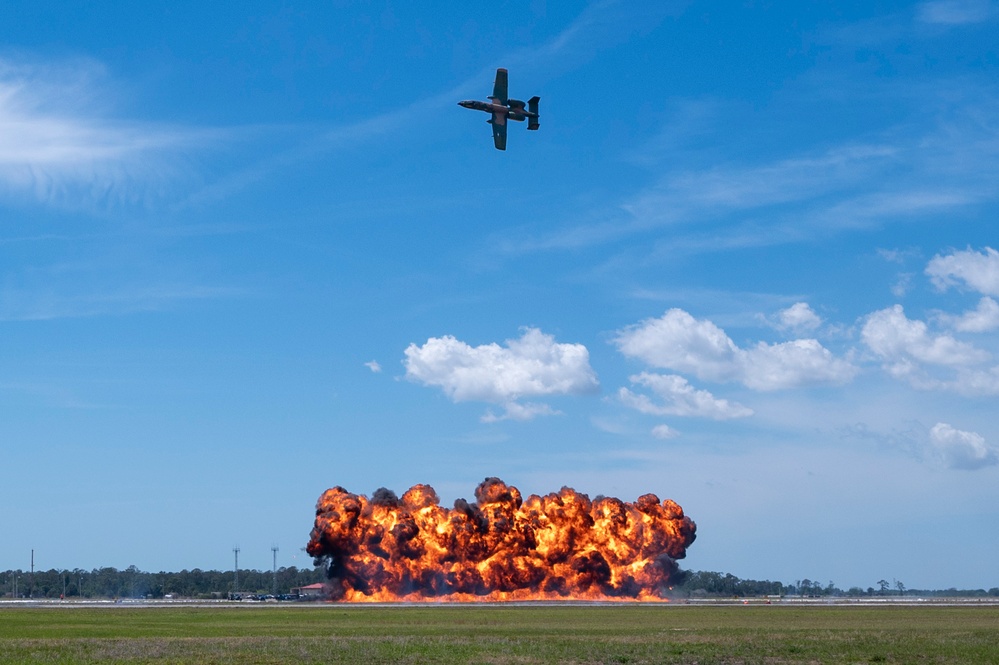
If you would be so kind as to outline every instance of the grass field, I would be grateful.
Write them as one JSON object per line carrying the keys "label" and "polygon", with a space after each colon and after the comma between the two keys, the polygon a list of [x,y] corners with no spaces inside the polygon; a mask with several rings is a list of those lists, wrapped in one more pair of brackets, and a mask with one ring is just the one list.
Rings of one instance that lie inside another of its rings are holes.
{"label": "grass field", "polygon": [[484,663],[489,664],[702,663],[999,663],[999,607],[826,606],[810,607],[772,605],[697,607],[680,605],[566,606],[526,606],[468,605],[393,607],[325,605],[321,606],[121,607],[0,607],[0,663]]}

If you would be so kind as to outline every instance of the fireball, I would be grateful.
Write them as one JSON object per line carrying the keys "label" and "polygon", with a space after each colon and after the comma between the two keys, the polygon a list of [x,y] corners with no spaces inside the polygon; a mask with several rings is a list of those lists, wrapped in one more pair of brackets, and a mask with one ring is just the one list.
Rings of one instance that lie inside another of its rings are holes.
{"label": "fireball", "polygon": [[351,493],[339,486],[326,490],[317,503],[315,523],[306,551],[326,567],[329,576],[328,591],[331,599],[355,602],[430,600],[475,601],[531,600],[656,600],[664,598],[681,558],[695,538],[696,526],[675,502],[646,493],[632,503],[609,497],[591,498],[568,487],[542,497],[533,494],[525,499],[517,488],[488,477],[476,488],[474,504],[459,498],[451,509],[441,508],[437,493],[428,485],[415,485],[400,497],[383,487],[369,498]]}

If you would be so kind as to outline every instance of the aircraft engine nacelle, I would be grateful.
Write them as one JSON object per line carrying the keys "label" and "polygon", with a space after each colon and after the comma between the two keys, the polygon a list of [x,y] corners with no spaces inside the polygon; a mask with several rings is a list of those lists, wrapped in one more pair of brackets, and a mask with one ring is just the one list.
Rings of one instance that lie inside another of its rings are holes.
{"label": "aircraft engine nacelle", "polygon": [[520,109],[524,109],[526,105],[524,101],[513,99],[509,99],[508,104],[511,110]]}

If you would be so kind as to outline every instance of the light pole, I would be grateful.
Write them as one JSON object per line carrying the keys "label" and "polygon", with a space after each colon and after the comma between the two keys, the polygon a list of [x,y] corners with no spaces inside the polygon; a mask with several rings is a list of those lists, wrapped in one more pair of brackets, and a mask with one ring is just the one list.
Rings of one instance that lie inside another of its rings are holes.
{"label": "light pole", "polygon": [[240,549],[237,544],[233,549],[235,557],[234,578],[234,593],[238,593],[238,556]]}
{"label": "light pole", "polygon": [[277,586],[276,563],[276,556],[279,549],[277,545],[273,545],[271,549],[272,549],[273,559],[273,588],[272,592],[276,597],[277,593]]}

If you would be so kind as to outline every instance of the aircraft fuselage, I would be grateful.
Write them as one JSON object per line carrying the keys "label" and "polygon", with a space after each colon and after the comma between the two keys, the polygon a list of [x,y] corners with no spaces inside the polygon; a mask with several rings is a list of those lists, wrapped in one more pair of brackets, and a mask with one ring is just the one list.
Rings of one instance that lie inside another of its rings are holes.
{"label": "aircraft fuselage", "polygon": [[517,121],[523,121],[529,118],[537,118],[538,114],[527,111],[523,103],[516,100],[510,100],[510,106],[495,102],[488,102],[473,100],[466,100],[458,103],[461,107],[486,112],[491,114],[495,117],[491,121],[495,121],[496,116],[502,116]]}

